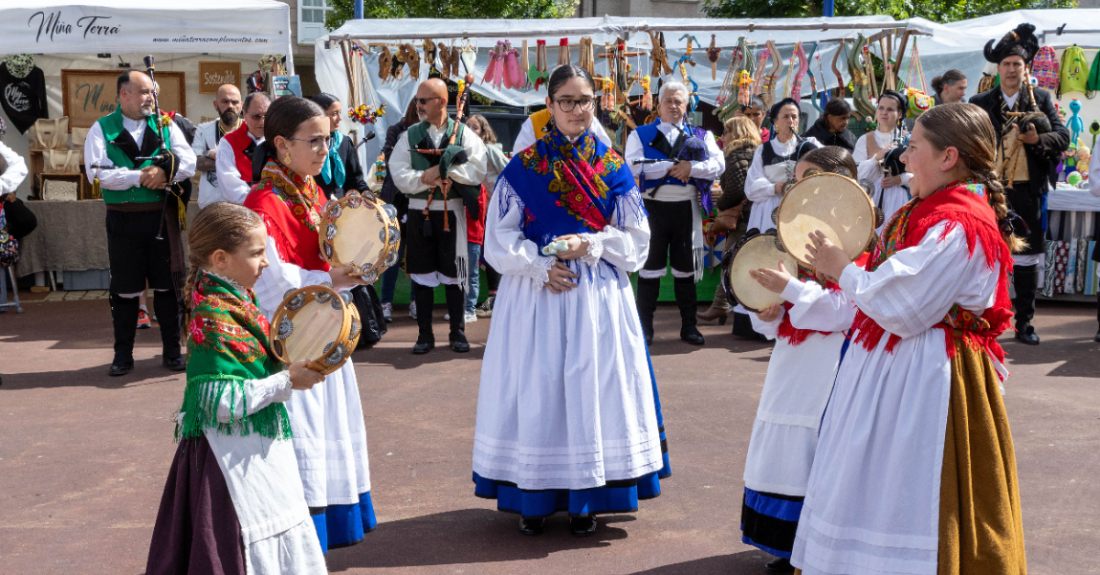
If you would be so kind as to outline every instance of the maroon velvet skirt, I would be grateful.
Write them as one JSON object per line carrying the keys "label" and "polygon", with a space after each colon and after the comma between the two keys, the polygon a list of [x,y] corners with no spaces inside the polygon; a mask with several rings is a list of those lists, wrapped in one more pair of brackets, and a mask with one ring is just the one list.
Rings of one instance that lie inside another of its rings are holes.
{"label": "maroon velvet skirt", "polygon": [[222,472],[206,438],[201,438],[180,441],[165,487],[152,537],[146,571],[146,575],[245,575],[246,571],[243,541],[234,505]]}

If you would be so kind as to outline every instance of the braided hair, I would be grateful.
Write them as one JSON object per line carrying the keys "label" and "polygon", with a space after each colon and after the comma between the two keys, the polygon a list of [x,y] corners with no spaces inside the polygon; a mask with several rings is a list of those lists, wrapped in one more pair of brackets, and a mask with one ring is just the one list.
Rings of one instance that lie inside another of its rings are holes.
{"label": "braided hair", "polygon": [[958,150],[960,158],[972,176],[981,181],[985,186],[989,204],[994,210],[1002,236],[1012,252],[1017,253],[1026,247],[1026,242],[1015,234],[1014,224],[1020,217],[1008,209],[1004,188],[996,172],[995,136],[992,124],[985,110],[973,104],[959,102],[935,106],[917,118],[917,122],[924,127],[927,140],[938,150],[945,150],[949,147],[954,147]]}

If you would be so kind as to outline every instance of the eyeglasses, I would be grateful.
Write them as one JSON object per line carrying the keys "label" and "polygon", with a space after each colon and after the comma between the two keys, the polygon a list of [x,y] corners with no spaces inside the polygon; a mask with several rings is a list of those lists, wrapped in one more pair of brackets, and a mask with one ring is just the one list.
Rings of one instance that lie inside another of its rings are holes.
{"label": "eyeglasses", "polygon": [[311,150],[316,153],[321,151],[323,149],[327,151],[331,146],[332,138],[331,136],[322,136],[307,140],[295,138],[286,138],[290,140],[308,142]]}
{"label": "eyeglasses", "polygon": [[254,121],[262,121],[265,119],[266,115],[264,114],[248,114],[249,117]]}
{"label": "eyeglasses", "polygon": [[421,105],[425,105],[431,101],[444,99],[441,97],[430,97],[428,98],[413,98],[413,101]]}
{"label": "eyeglasses", "polygon": [[554,100],[563,112],[572,112],[579,105],[583,111],[587,111],[592,110],[594,105],[594,98],[583,98],[578,100],[570,99],[566,99]]}

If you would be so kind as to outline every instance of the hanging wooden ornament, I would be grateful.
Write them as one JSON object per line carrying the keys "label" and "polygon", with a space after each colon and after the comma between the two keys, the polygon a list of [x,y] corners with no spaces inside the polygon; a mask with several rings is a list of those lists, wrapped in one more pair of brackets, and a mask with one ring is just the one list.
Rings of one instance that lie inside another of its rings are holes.
{"label": "hanging wooden ornament", "polygon": [[563,66],[571,64],[571,57],[569,47],[568,38],[561,38],[559,41],[559,46],[557,66]]}
{"label": "hanging wooden ornament", "polygon": [[[472,74],[474,73],[477,56],[477,50],[471,42],[467,41],[466,45],[462,49],[460,57],[463,66],[465,70],[465,74]],[[459,73],[457,67],[453,71],[454,75],[458,77]]]}
{"label": "hanging wooden ornament", "polygon": [[529,88],[531,84],[528,80],[529,62],[528,41],[523,39],[522,43],[520,63],[520,70],[523,76],[521,83],[521,88]]}
{"label": "hanging wooden ornament", "polygon": [[712,33],[710,44],[707,50],[707,55],[708,59],[711,63],[711,68],[712,80],[716,80],[717,65],[721,51],[721,49],[716,46],[716,35]]}
{"label": "hanging wooden ornament", "polygon": [[422,47],[424,52],[424,63],[428,65],[430,75],[432,70],[437,70],[436,66],[437,50],[436,44],[430,39],[425,38],[422,43]]}
{"label": "hanging wooden ornament", "polygon": [[393,57],[387,46],[383,45],[378,60],[379,65],[378,74],[380,80],[384,83],[390,79],[392,61]]}

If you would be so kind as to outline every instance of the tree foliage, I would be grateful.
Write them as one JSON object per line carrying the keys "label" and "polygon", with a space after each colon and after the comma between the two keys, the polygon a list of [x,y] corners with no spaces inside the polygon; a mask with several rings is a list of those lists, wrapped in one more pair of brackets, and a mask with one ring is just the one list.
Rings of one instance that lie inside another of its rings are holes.
{"label": "tree foliage", "polygon": [[[1064,8],[1077,8],[1077,0],[835,0],[835,16],[888,15],[900,20],[919,16],[936,22],[945,23],[1021,9]],[[802,17],[821,16],[823,7],[823,0],[705,0],[703,10],[707,16],[715,18],[759,18]]]}
{"label": "tree foliage", "polygon": [[[567,18],[572,16],[576,7],[575,2],[570,0],[365,0],[364,5],[364,18],[372,19],[401,18],[474,19],[522,19],[545,18]],[[354,17],[354,0],[328,0],[328,5],[333,8],[326,15],[326,26],[331,32]]]}

